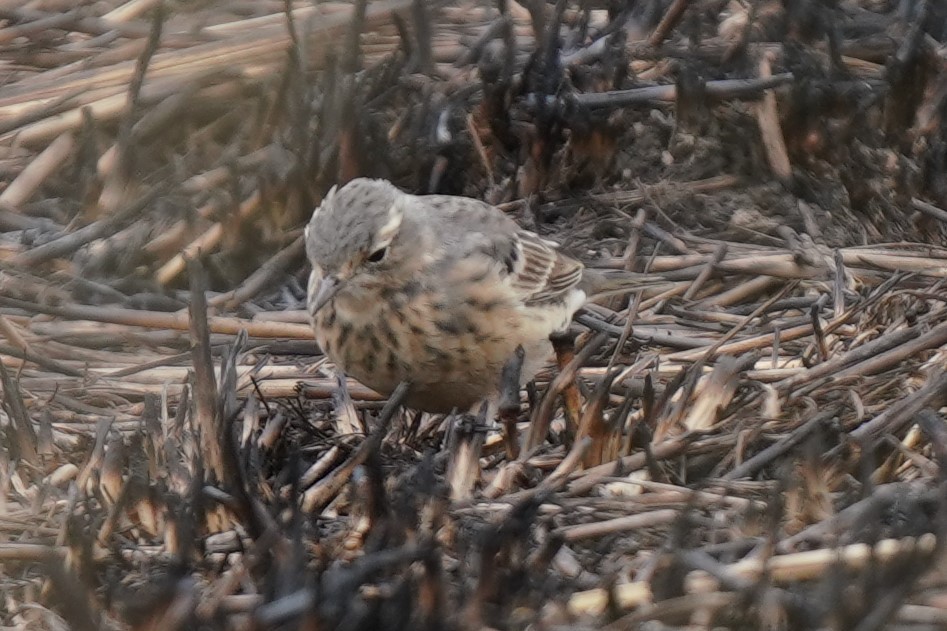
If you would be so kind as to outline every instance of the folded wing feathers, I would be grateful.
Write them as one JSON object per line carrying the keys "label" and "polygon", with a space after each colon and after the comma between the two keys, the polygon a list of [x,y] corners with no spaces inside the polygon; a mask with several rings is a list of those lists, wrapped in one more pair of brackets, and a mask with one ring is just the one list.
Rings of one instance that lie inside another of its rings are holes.
{"label": "folded wing feathers", "polygon": [[517,243],[522,257],[511,276],[511,283],[523,296],[525,304],[532,305],[561,299],[580,282],[583,268],[582,264],[559,253],[550,242],[544,240],[532,233],[521,230],[517,235]]}
{"label": "folded wing feathers", "polygon": [[[468,221],[475,220],[489,236],[487,244],[479,243],[476,249],[503,262],[510,283],[526,305],[534,305],[568,299],[569,292],[578,285],[582,278],[583,264],[559,253],[557,244],[526,230],[516,230],[516,224],[488,204],[475,199],[429,196],[431,202],[450,202],[432,210],[439,213],[452,212]],[[511,228],[516,232],[512,235],[506,231]]]}

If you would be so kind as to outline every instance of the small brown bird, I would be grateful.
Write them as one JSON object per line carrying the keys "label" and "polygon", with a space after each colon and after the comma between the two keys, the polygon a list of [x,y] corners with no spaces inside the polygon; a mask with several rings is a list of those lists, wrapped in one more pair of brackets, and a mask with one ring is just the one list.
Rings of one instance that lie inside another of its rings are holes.
{"label": "small brown bird", "polygon": [[411,383],[406,406],[435,413],[466,409],[498,393],[501,370],[520,344],[526,352],[521,376],[523,383],[531,379],[552,353],[549,335],[566,328],[575,312],[586,302],[581,263],[558,252],[557,245],[521,228],[496,207],[471,198],[438,195],[418,196],[406,194],[385,180],[357,179],[329,191],[306,228],[306,249],[312,268],[308,290],[308,308],[319,346],[344,372],[386,396],[403,380]]}

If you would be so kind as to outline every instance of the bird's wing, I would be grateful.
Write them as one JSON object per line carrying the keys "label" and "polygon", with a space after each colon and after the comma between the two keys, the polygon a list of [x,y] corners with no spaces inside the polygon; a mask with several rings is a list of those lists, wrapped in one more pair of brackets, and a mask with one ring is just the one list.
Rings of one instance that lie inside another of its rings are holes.
{"label": "bird's wing", "polygon": [[444,225],[442,237],[454,251],[456,257],[483,255],[500,263],[500,279],[507,281],[525,305],[536,305],[564,299],[579,283],[582,277],[583,264],[559,252],[557,244],[543,239],[534,233],[519,228],[516,222],[495,207],[476,199],[433,195],[424,197],[424,211],[450,218]]}
{"label": "bird's wing", "polygon": [[582,278],[583,264],[560,253],[554,244],[541,238],[536,234],[520,229],[514,236],[514,251],[519,253],[518,260],[508,269],[511,285],[523,298],[524,304],[531,305],[561,300],[578,285]]}

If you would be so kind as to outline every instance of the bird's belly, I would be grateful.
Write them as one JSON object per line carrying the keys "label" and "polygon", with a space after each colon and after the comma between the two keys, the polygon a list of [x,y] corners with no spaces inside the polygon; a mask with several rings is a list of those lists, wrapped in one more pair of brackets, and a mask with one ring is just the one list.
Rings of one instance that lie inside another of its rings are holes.
{"label": "bird's belly", "polygon": [[330,304],[313,319],[317,340],[326,355],[350,376],[383,395],[388,395],[404,380],[412,385],[405,405],[412,408],[432,412],[448,412],[455,408],[465,410],[497,393],[502,369],[520,344],[526,353],[520,383],[530,380],[549,358],[552,350],[549,335],[566,324],[571,313],[551,314],[546,310],[535,311],[513,305],[506,309],[497,307],[487,314],[480,310],[458,308],[439,312],[420,304],[409,304],[399,309],[387,309],[381,306],[368,312],[350,313],[340,304]]}

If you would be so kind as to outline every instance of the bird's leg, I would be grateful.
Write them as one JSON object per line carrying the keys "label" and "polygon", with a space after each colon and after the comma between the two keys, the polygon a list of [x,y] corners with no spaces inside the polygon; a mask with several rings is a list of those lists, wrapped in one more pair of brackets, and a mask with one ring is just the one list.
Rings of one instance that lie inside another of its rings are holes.
{"label": "bird's leg", "polygon": [[453,502],[469,499],[476,484],[480,478],[480,457],[486,434],[486,416],[489,405],[484,401],[479,415],[465,414],[453,414],[452,424],[450,431],[448,451],[450,455],[447,476]]}
{"label": "bird's leg", "polygon": [[512,356],[505,364],[501,374],[498,416],[503,426],[503,437],[506,454],[509,461],[516,460],[519,454],[519,444],[516,424],[520,410],[520,393],[522,369],[525,353],[523,346],[519,345]]}
{"label": "bird's leg", "polygon": [[[564,436],[564,443],[567,449],[571,448],[576,434],[581,413],[581,399],[578,387],[573,378],[562,392],[566,428]],[[561,372],[575,358],[575,343],[578,333],[572,329],[560,332],[553,333],[550,337],[556,356],[557,367]]]}

